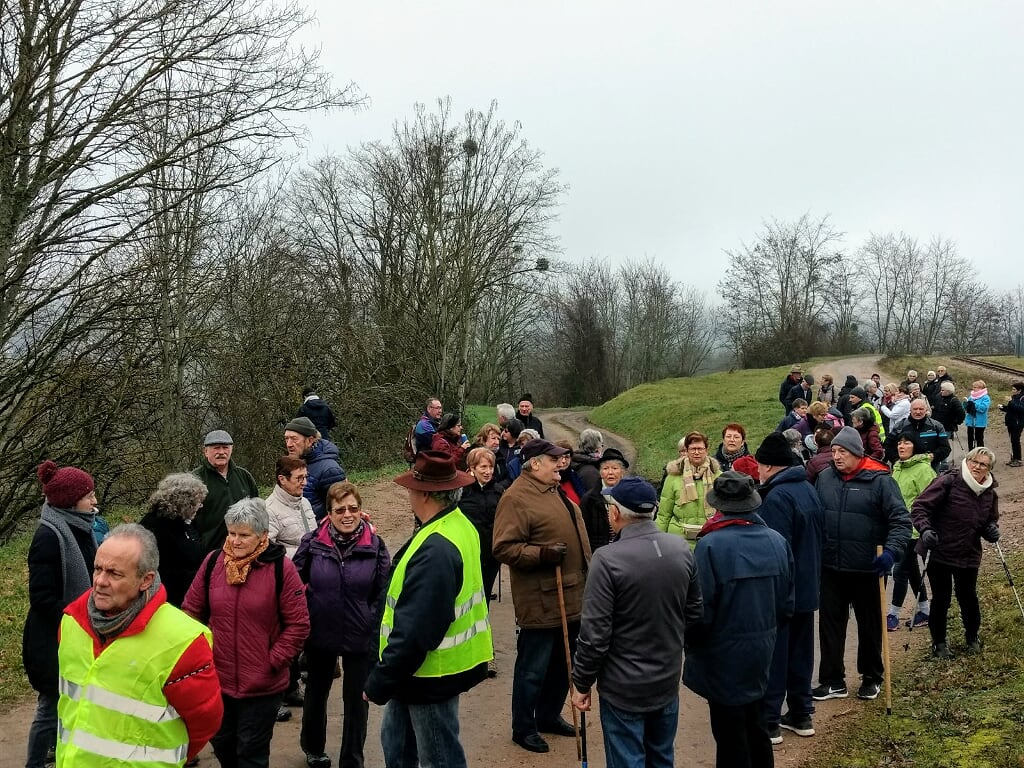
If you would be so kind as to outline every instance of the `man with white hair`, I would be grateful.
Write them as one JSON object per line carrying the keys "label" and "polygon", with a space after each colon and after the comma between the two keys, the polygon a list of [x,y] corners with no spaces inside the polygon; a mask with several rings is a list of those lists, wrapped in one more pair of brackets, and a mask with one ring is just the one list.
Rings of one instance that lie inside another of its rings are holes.
{"label": "man with white hair", "polygon": [[952,435],[956,433],[959,425],[964,422],[966,415],[962,404],[956,394],[955,384],[951,381],[943,381],[940,387],[940,395],[932,405],[932,418],[942,424],[947,434]]}
{"label": "man with white hair", "polygon": [[930,458],[932,468],[937,471],[943,466],[951,451],[947,432],[942,424],[929,416],[930,409],[925,398],[918,398],[911,402],[908,418],[890,425],[890,430],[885,442],[886,459],[891,463],[895,463],[899,458],[896,447],[900,436],[912,432]]}

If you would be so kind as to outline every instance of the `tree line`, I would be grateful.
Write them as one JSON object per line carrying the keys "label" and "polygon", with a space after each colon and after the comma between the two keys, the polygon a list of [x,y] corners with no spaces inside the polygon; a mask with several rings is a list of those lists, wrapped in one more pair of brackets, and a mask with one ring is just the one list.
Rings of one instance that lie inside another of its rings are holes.
{"label": "tree line", "polygon": [[[997,319],[999,300],[974,281],[948,241],[922,248],[903,236],[873,238],[864,254],[899,254],[900,271],[844,270],[840,237],[826,220],[768,224],[752,246],[727,253],[731,275],[720,287],[722,308],[652,259],[623,263],[563,257],[552,226],[568,189],[517,123],[501,120],[496,105],[455,116],[447,99],[417,108],[386,137],[304,162],[297,159],[305,112],[357,108],[364,100],[356,85],[336,86],[315,57],[294,46],[294,35],[311,21],[301,6],[226,0],[187,0],[159,5],[133,0],[61,0],[43,4],[5,4],[0,12],[0,467],[0,535],[10,534],[39,504],[33,468],[46,457],[87,468],[97,479],[102,504],[141,501],[165,472],[197,465],[201,435],[214,427],[232,432],[238,461],[269,482],[283,423],[296,411],[303,386],[314,385],[342,417],[336,436],[346,465],[357,468],[395,460],[402,435],[429,393],[454,409],[467,402],[513,401],[527,389],[543,404],[596,404],[640,383],[702,371],[735,353],[740,365],[771,365],[823,351],[856,351],[879,339],[880,350],[922,349],[920,339],[965,351],[1020,324],[1021,297]],[[960,266],[935,291],[945,312],[935,328],[905,302],[921,295],[919,280],[937,260]]]}

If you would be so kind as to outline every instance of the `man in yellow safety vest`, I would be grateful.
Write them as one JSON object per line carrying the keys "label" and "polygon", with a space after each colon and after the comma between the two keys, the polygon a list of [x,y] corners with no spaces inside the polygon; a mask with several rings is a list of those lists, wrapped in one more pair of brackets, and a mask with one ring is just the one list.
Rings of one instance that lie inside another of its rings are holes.
{"label": "man in yellow safety vest", "polygon": [[364,698],[377,704],[386,704],[381,727],[381,741],[387,768],[420,764],[463,768],[467,762],[459,739],[458,696],[486,678],[487,664],[493,657],[492,639],[480,562],[480,544],[478,532],[458,508],[462,488],[476,480],[470,474],[457,470],[454,458],[442,452],[420,451],[411,470],[397,477],[394,482],[408,489],[411,508],[422,526],[394,558],[381,621],[378,662],[364,686]]}
{"label": "man in yellow safety vest", "polygon": [[218,730],[223,712],[220,687],[213,663],[211,634],[207,628],[168,603],[158,575],[159,557],[155,536],[141,525],[127,524],[115,527],[96,551],[92,588],[67,607],[60,628],[57,766],[135,765],[144,768],[165,768],[169,765],[181,766],[197,754]]}

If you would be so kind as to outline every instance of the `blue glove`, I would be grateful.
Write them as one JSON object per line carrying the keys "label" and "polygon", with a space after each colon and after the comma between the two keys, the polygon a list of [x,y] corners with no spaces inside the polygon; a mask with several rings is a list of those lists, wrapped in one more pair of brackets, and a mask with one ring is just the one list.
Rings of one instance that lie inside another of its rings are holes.
{"label": "blue glove", "polygon": [[994,522],[990,522],[982,531],[981,536],[987,541],[991,543],[995,543],[999,541],[1000,535],[1000,531],[997,524]]}
{"label": "blue glove", "polygon": [[895,561],[894,555],[888,549],[883,549],[881,554],[875,557],[873,564],[877,573],[880,577],[889,573],[893,568]]}

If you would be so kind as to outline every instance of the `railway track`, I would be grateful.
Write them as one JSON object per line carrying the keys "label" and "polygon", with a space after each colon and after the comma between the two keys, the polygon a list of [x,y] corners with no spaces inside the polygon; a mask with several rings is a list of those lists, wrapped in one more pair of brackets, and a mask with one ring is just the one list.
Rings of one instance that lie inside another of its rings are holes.
{"label": "railway track", "polygon": [[981,359],[964,356],[953,356],[952,359],[978,367],[990,370],[1004,374],[1019,380],[1024,379],[1024,370],[1017,369],[1006,366]]}

